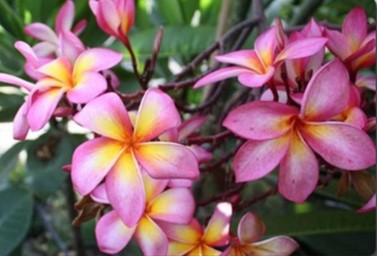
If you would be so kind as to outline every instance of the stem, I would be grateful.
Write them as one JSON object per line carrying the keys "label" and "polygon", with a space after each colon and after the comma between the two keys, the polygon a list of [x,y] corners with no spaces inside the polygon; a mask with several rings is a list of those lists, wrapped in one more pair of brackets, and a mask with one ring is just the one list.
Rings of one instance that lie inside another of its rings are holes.
{"label": "stem", "polygon": [[234,210],[237,211],[237,210],[241,210],[254,204],[269,197],[270,196],[277,194],[278,190],[276,187],[275,187],[259,195],[258,195],[250,200],[246,201],[245,201],[241,204],[234,206]]}
{"label": "stem", "polygon": [[223,140],[231,136],[232,134],[230,131],[226,130],[227,131],[224,131],[215,135],[209,136],[201,136],[187,139],[187,144],[191,145],[192,144],[200,145],[201,144],[208,143],[217,144]]}
{"label": "stem", "polygon": [[239,185],[239,186],[219,194],[213,196],[205,200],[200,201],[196,204],[198,207],[203,206],[205,206],[209,204],[220,200],[222,201],[226,201],[226,198],[228,198],[234,195],[239,193],[243,188],[244,187],[243,185]]}

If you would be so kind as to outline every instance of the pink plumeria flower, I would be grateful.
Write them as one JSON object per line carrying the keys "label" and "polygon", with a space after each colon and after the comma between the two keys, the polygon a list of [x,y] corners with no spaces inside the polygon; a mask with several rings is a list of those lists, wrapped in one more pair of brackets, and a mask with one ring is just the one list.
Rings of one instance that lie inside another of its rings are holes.
{"label": "pink plumeria flower", "polygon": [[[142,176],[145,192],[146,205],[145,210],[140,220],[132,228],[125,225],[117,212],[113,210],[107,213],[98,220],[96,227],[95,232],[99,248],[102,252],[112,254],[118,253],[126,246],[132,237],[136,239],[142,250],[145,255],[166,255],[168,248],[168,240],[165,234],[156,223],[156,221],[180,224],[187,224],[192,219],[195,208],[195,202],[192,194],[190,190],[186,188],[174,188],[165,190],[168,182],[167,180],[159,180],[153,179],[143,171]],[[101,203],[109,203],[106,193],[105,185],[101,185],[92,192],[92,198]],[[132,209],[134,205],[125,205]]]}
{"label": "pink plumeria flower", "polygon": [[139,164],[152,178],[163,179],[181,178],[186,179],[195,179],[199,176],[198,164],[194,154],[184,146],[177,143],[154,141],[159,135],[180,124],[180,117],[171,98],[160,90],[152,88],[146,91],[139,108],[134,126],[133,128],[127,111],[121,99],[114,93],[107,93],[89,102],[74,118],[77,123],[102,136],[83,143],[74,151],[72,163],[72,181],[77,191],[82,195],[88,195],[104,178],[107,194],[111,204],[127,226],[132,227],[138,222],[145,210],[145,197],[143,181],[141,177]]}
{"label": "pink plumeria flower", "polygon": [[334,60],[324,66],[314,74],[307,87],[302,100],[302,104],[300,109],[277,102],[256,101],[245,104],[230,112],[223,125],[239,136],[249,140],[236,153],[233,165],[237,182],[242,182],[256,180],[265,176],[269,173],[280,163],[280,168],[278,188],[280,193],[288,199],[298,203],[303,203],[316,187],[319,176],[319,165],[314,152],[318,153],[325,161],[339,168],[354,171],[368,168],[374,165],[376,161],[376,152],[375,145],[367,134],[358,128],[342,122],[330,121],[333,117],[343,112],[349,103],[350,89],[347,70],[339,60]]}
{"label": "pink plumeria flower", "polygon": [[279,236],[270,238],[266,240],[260,241],[260,239],[264,236],[265,232],[265,226],[264,224],[257,215],[251,212],[248,212],[243,216],[238,225],[237,232],[237,237],[233,238],[230,245],[220,256],[246,256],[250,255],[261,256],[284,256],[291,255],[298,248],[298,244],[292,238],[285,236]]}
{"label": "pink plumeria flower", "polygon": [[374,194],[370,200],[361,208],[356,212],[361,213],[366,213],[370,212],[375,211],[376,207],[376,194]]}
{"label": "pink plumeria flower", "polygon": [[[33,132],[39,130],[45,126],[54,113],[61,99],[65,94],[69,103],[86,103],[104,92],[107,88],[107,83],[105,78],[99,72],[107,69],[119,63],[123,57],[123,55],[108,49],[95,48],[82,52],[73,67],[67,58],[61,57],[42,66],[37,69],[41,75],[39,80],[32,88],[28,87],[30,94],[20,111],[18,111],[14,125],[21,127],[16,129],[25,131],[30,128]],[[25,84],[31,84],[21,79],[15,78],[9,81],[9,75],[0,73],[0,82],[9,83],[25,88]]]}
{"label": "pink plumeria flower", "polygon": [[204,256],[208,255],[217,256],[222,252],[214,248],[228,245],[229,235],[229,224],[232,213],[232,207],[230,203],[219,203],[216,207],[214,212],[207,226],[204,230],[200,224],[195,218],[189,224],[185,225],[166,223],[160,223],[160,226],[166,234],[169,239],[168,255],[175,255],[179,256],[181,255]]}
{"label": "pink plumeria flower", "polygon": [[254,50],[242,50],[233,52],[223,55],[216,56],[216,60],[223,63],[235,65],[235,66],[220,69],[209,74],[200,79],[193,87],[196,88],[228,78],[237,76],[240,83],[245,86],[250,87],[260,87],[269,81],[273,76],[277,67],[282,61],[310,56],[316,53],[323,48],[328,39],[324,38],[309,38],[295,41],[287,44],[281,52],[277,53],[277,48],[278,44],[276,36],[276,28],[274,27],[259,36],[255,41]]}
{"label": "pink plumeria flower", "polygon": [[55,21],[55,31],[46,25],[41,23],[34,23],[30,24],[25,27],[25,33],[36,39],[42,41],[36,45],[32,48],[39,57],[47,57],[53,54],[56,56],[60,56],[61,44],[61,37],[63,33],[66,33],[65,37],[69,37],[66,40],[77,43],[77,39],[72,39],[75,35],[79,35],[83,31],[86,26],[86,21],[84,20],[80,21],[72,30],[75,12],[75,8],[74,4],[72,0],[67,0],[64,4],[59,11]]}
{"label": "pink plumeria flower", "polygon": [[118,39],[122,40],[127,37],[130,30],[134,23],[135,9],[134,0],[90,0],[89,3],[90,7],[96,18],[98,24],[101,29],[108,34],[118,38]]}
{"label": "pink plumeria flower", "polygon": [[348,69],[351,75],[351,80],[354,80],[356,71],[362,68],[371,66],[375,63],[376,55],[376,38],[375,31],[368,33],[367,30],[367,17],[364,10],[360,7],[356,7],[347,15],[342,25],[342,33],[334,30],[325,29],[325,34],[329,39],[327,45],[331,52],[333,53],[342,60]]}

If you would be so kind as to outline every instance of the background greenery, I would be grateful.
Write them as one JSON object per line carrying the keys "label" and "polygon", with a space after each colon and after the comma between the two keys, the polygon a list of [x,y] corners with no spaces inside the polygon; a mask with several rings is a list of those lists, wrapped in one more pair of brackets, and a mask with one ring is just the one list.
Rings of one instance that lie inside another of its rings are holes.
{"label": "background greenery", "polygon": [[[38,139],[19,142],[0,154],[0,255],[55,255],[79,251],[78,255],[100,255],[96,247],[93,231],[94,222],[90,221],[84,224],[78,229],[72,228],[71,221],[75,214],[72,205],[75,200],[68,175],[62,170],[62,166],[70,163],[71,156],[75,147],[86,139],[85,135],[71,134],[62,129],[64,120],[58,125],[52,125]],[[364,201],[352,190],[340,198],[335,193],[339,179],[335,179],[327,186],[316,191],[305,204],[297,205],[287,201],[277,194],[248,207],[235,215],[232,222],[233,232],[243,213],[250,210],[256,211],[267,224],[267,236],[273,236],[282,234],[292,236],[300,243],[301,247],[295,254],[300,255],[369,255],[375,251],[375,213],[355,214],[354,210],[363,205]],[[130,38],[142,69],[143,62],[151,55],[154,37],[159,26],[164,26],[164,37],[154,78],[161,78],[168,82],[175,74],[169,63],[173,62],[183,66],[214,42],[219,23],[219,17],[222,6],[226,0],[137,0],[136,23],[131,33]],[[32,22],[42,22],[53,26],[56,13],[64,1],[60,0],[0,0],[0,71],[27,78],[22,70],[24,59],[13,47],[15,41],[22,40],[32,44],[36,43],[24,34],[23,27]],[[347,12],[358,5],[362,5],[371,19],[375,18],[375,1],[339,0],[308,1],[302,0],[268,0],[264,2],[265,13],[270,23],[275,17],[282,17],[288,26],[303,24],[312,17],[336,24],[341,24]],[[88,1],[75,1],[76,9],[76,21],[84,18],[88,20],[88,26],[81,38],[88,47],[102,46],[108,37],[99,30],[87,2]],[[11,90],[8,85],[0,84],[0,123],[11,122],[17,110],[23,102],[23,93],[19,90]],[[207,199],[224,189],[223,177],[216,172],[203,174],[200,182],[201,186],[194,186],[194,192],[198,201]],[[231,1],[223,30],[251,16],[251,1],[237,0]],[[271,189],[277,178],[275,172],[262,180],[247,184],[240,197],[247,199]],[[122,66],[115,69],[121,80],[121,91],[130,92],[139,89],[137,82],[129,68]],[[201,101],[203,91],[188,89],[183,93],[174,95],[195,106]],[[197,209],[197,214],[202,221],[212,213],[214,203]],[[132,243],[123,253],[139,254],[138,250]],[[243,48],[251,48],[256,34],[252,33]],[[240,87],[231,79],[229,92],[234,93]],[[121,45],[115,42],[109,46],[126,53]],[[204,132],[214,132],[209,122]],[[7,138],[0,134],[0,143]]]}

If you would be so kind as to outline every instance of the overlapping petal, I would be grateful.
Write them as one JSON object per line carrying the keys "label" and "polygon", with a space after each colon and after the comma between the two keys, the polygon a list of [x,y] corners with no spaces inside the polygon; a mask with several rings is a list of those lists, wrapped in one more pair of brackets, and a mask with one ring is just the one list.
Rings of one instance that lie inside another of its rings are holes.
{"label": "overlapping petal", "polygon": [[138,144],[135,150],[135,155],[138,161],[145,170],[154,178],[158,178],[169,179],[174,178],[195,179],[198,177],[199,173],[197,160],[191,150],[180,144],[165,142],[146,142],[144,143]]}
{"label": "overlapping petal", "polygon": [[13,138],[17,140],[23,140],[25,139],[30,128],[28,123],[26,115],[27,105],[26,103],[23,103],[17,112],[13,121]]}
{"label": "overlapping petal", "polygon": [[263,63],[265,67],[272,65],[275,57],[275,51],[277,46],[276,29],[277,28],[273,27],[261,34],[256,40],[254,46],[255,46],[255,50],[259,58]]}
{"label": "overlapping petal", "polygon": [[186,188],[173,188],[166,191],[161,194],[151,202],[147,209],[148,215],[153,219],[174,223],[185,224],[189,222],[192,219],[195,208],[195,203],[194,199],[190,190]]}
{"label": "overlapping petal", "polygon": [[72,26],[74,18],[75,11],[75,7],[73,2],[71,1],[73,0],[67,0],[63,6],[60,9],[56,17],[55,26],[55,31],[59,34],[64,31],[66,30],[70,30]]}
{"label": "overlapping petal", "polygon": [[55,33],[51,28],[46,25],[42,23],[41,23],[38,22],[27,25],[24,29],[25,33],[36,39],[41,40],[39,41],[57,42],[57,38]]}
{"label": "overlapping petal", "polygon": [[137,227],[130,228],[123,224],[123,223],[119,216],[115,211],[111,211],[103,216],[101,218],[96,224],[95,233],[98,246],[101,251],[105,253],[111,254],[115,254],[119,252],[127,245],[129,241],[132,237]]}
{"label": "overlapping petal", "polygon": [[237,232],[238,237],[241,243],[244,244],[255,242],[261,239],[263,236],[265,232],[265,225],[257,215],[251,212],[247,212],[241,219],[238,225]]}
{"label": "overlapping petal", "polygon": [[89,102],[79,113],[74,116],[74,120],[81,125],[103,136],[115,139],[116,140],[124,141],[131,137],[132,131],[131,123],[126,110],[120,98],[114,93],[107,93]]}
{"label": "overlapping petal", "polygon": [[303,97],[301,111],[300,115],[306,120],[320,121],[327,120],[330,118],[335,116],[343,111],[348,104],[350,91],[348,74],[347,70],[340,61],[337,59],[323,66],[313,77],[310,81]]}
{"label": "overlapping petal", "polygon": [[181,124],[181,120],[179,114],[176,109],[173,100],[169,96],[158,89],[151,88],[153,89],[148,89],[143,98],[138,112],[137,119],[135,124],[134,137],[137,141],[148,141],[157,137],[169,129],[174,128]]}
{"label": "overlapping petal", "polygon": [[72,162],[72,168],[71,175],[73,184],[76,190],[82,195],[87,195],[100,183],[110,170],[123,152],[123,145],[114,140],[102,137],[87,141],[79,146],[74,152]]}
{"label": "overlapping petal", "polygon": [[257,72],[258,73],[263,73],[264,67],[259,58],[255,50],[238,50],[240,51],[231,52],[223,55],[219,55],[214,58],[218,61],[225,63],[232,64],[252,70]]}
{"label": "overlapping petal", "polygon": [[195,244],[199,243],[203,233],[202,228],[199,222],[194,218],[187,224],[176,224],[164,222],[159,222],[159,225],[163,230],[169,239],[180,242],[188,244]]}
{"label": "overlapping petal", "polygon": [[269,239],[255,243],[252,245],[254,254],[260,256],[286,256],[291,255],[296,249],[297,251],[298,246],[297,242],[292,239],[292,238],[285,236],[276,236],[278,237],[273,237]]}
{"label": "overlapping petal", "polygon": [[350,11],[345,18],[342,27],[342,33],[344,34],[348,41],[349,45],[353,50],[357,49],[361,42],[366,36],[367,32],[367,18],[365,13],[362,7],[359,6]]}
{"label": "overlapping petal", "polygon": [[317,160],[312,150],[308,147],[299,134],[293,131],[292,134],[289,148],[287,154],[281,161],[278,185],[279,192],[286,198],[295,202],[300,203],[304,202],[313,191],[317,185],[319,174],[319,168]]}
{"label": "overlapping petal", "polygon": [[72,68],[70,63],[68,59],[65,56],[58,58],[38,68],[38,71],[51,78],[53,78],[61,82],[68,87],[72,84],[71,77]]}
{"label": "overlapping petal", "polygon": [[193,87],[195,88],[199,88],[205,85],[213,83],[229,78],[237,76],[244,73],[248,73],[252,72],[249,69],[241,67],[227,67],[215,71],[210,73],[207,75],[203,77],[198,81],[197,81]]}
{"label": "overlapping petal", "polygon": [[168,240],[166,236],[159,226],[148,217],[144,216],[140,220],[137,226],[135,237],[142,250],[145,255],[167,255],[168,247]]}
{"label": "overlapping petal", "polygon": [[31,91],[33,88],[34,86],[35,85],[22,79],[8,74],[2,73],[0,73],[0,82],[8,84],[16,85],[21,87],[22,88],[26,89],[27,91]]}
{"label": "overlapping petal", "polygon": [[203,235],[202,240],[207,244],[213,246],[223,246],[227,244],[229,236],[230,219],[232,215],[232,206],[230,203],[224,202],[216,205],[215,210],[211,218],[208,223]]}
{"label": "overlapping petal", "polygon": [[132,227],[136,225],[144,213],[146,204],[145,194],[143,180],[137,163],[132,154],[127,152],[123,153],[106,177],[105,184],[109,201],[124,223],[127,227]]}
{"label": "overlapping petal", "polygon": [[194,249],[196,245],[194,244],[185,243],[174,241],[169,241],[168,254],[169,255],[173,255],[180,256],[187,255],[187,253]]}
{"label": "overlapping petal", "polygon": [[267,68],[266,73],[262,74],[250,73],[252,72],[240,74],[238,77],[239,82],[244,85],[248,87],[254,88],[255,87],[260,87],[264,85],[266,83],[273,77],[275,70],[275,68],[271,66]]}
{"label": "overlapping petal", "polygon": [[76,103],[86,103],[93,99],[99,95],[107,89],[107,83],[105,79],[101,74],[94,72],[85,72],[78,78],[74,87],[67,92],[67,97],[71,102]]}
{"label": "overlapping petal", "polygon": [[374,143],[366,133],[355,127],[345,124],[334,122],[324,122],[322,123],[306,123],[301,132],[303,136],[312,149],[322,156],[325,160],[334,166],[348,170],[358,170],[370,167],[374,165],[376,161],[376,151]]}
{"label": "overlapping petal", "polygon": [[289,144],[290,136],[286,135],[274,139],[259,141],[249,140],[240,148],[236,154],[233,162],[233,166],[236,178],[236,182],[242,182],[255,180],[261,178],[265,176],[273,170],[280,162],[287,152]]}
{"label": "overlapping petal", "polygon": [[243,105],[230,112],[222,124],[234,133],[244,138],[255,140],[264,140],[278,137],[284,134],[290,130],[294,120],[299,111],[295,108],[284,104],[273,102],[255,101]]}

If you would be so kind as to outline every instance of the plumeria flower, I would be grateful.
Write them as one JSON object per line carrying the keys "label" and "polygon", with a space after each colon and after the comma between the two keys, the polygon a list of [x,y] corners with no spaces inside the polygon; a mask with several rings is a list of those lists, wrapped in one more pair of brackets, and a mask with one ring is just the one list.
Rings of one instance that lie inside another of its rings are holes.
{"label": "plumeria flower", "polygon": [[[28,89],[30,93],[25,103],[17,113],[15,122],[16,130],[28,131],[29,127],[33,131],[39,130],[45,126],[53,114],[65,94],[69,103],[86,103],[104,92],[107,88],[107,81],[99,72],[107,69],[119,63],[124,58],[122,54],[106,49],[98,48],[94,48],[85,51],[79,56],[73,66],[66,57],[61,57],[42,66],[37,69],[40,74],[40,78],[35,85],[31,86],[29,82],[23,80],[15,77],[10,80],[9,75],[0,73],[0,82],[9,83]],[[26,134],[23,133],[21,137]]]}
{"label": "plumeria flower", "polygon": [[[168,240],[165,234],[156,223],[156,221],[180,224],[186,224],[192,219],[195,207],[195,202],[190,190],[186,188],[174,188],[165,190],[168,181],[152,179],[147,173],[141,171],[145,191],[146,207],[140,220],[132,228],[125,225],[117,212],[113,210],[107,213],[98,220],[96,227],[95,232],[99,248],[102,252],[112,254],[118,253],[127,245],[133,236],[140,246],[145,255],[167,255],[168,245]],[[92,198],[96,201],[107,204],[109,203],[104,185],[101,185],[92,192]],[[133,205],[125,205],[129,208],[133,208]],[[122,202],[126,204],[129,202]]]}
{"label": "plumeria flower", "polygon": [[230,203],[224,203],[220,203],[216,206],[215,211],[209,221],[207,226],[204,230],[200,224],[195,218],[189,224],[185,225],[166,223],[160,223],[160,226],[163,230],[169,239],[168,255],[177,255],[204,256],[209,255],[213,256],[220,255],[222,252],[214,248],[228,245],[229,233],[229,224],[232,213],[232,208]]}
{"label": "plumeria flower", "polygon": [[248,212],[243,216],[238,225],[237,232],[237,237],[232,239],[230,245],[220,256],[246,256],[250,255],[261,256],[282,256],[291,255],[298,248],[298,244],[291,238],[286,236],[281,236],[273,237],[262,241],[258,241],[265,235],[265,226],[264,224],[257,215],[251,212]]}
{"label": "plumeria flower", "polygon": [[74,186],[81,195],[87,195],[104,179],[109,201],[127,226],[132,227],[138,222],[145,210],[145,193],[139,165],[153,178],[162,179],[182,178],[187,179],[196,179],[199,173],[197,160],[191,150],[177,143],[154,141],[157,137],[166,131],[180,125],[180,117],[171,98],[160,90],[152,88],[146,91],[139,108],[134,127],[132,125],[128,113],[121,100],[115,93],[107,93],[89,102],[79,113],[74,116],[74,121],[101,136],[84,143],[77,148],[73,155],[71,175]]}
{"label": "plumeria flower", "polygon": [[118,38],[118,39],[123,40],[126,38],[134,22],[135,10],[134,0],[90,0],[89,3],[90,7],[96,18],[98,24],[101,29],[108,34]]}
{"label": "plumeria flower", "polygon": [[368,33],[367,22],[367,17],[364,10],[360,7],[356,7],[349,13],[347,15],[342,25],[342,33],[334,30],[325,29],[325,34],[329,39],[327,46],[330,50],[333,53],[342,60],[348,69],[351,75],[351,80],[354,80],[357,70],[365,67],[369,67],[375,63],[376,55],[376,38],[375,31]]}
{"label": "plumeria flower", "polygon": [[78,39],[72,39],[73,35],[78,35],[85,29],[86,25],[85,19],[77,23],[77,25],[72,28],[74,19],[75,12],[75,8],[74,4],[72,0],[67,0],[61,8],[58,13],[55,22],[55,31],[46,25],[42,23],[34,23],[30,24],[25,27],[25,33],[32,37],[41,41],[41,42],[32,47],[36,54],[40,57],[47,57],[53,54],[56,56],[60,56],[59,50],[61,49],[61,36],[65,31],[67,39],[62,40],[69,40],[72,42],[77,42]]}
{"label": "plumeria flower", "polygon": [[236,154],[233,165],[237,182],[242,182],[256,180],[263,177],[269,173],[280,163],[280,168],[278,188],[280,193],[288,199],[300,203],[304,202],[316,187],[319,174],[319,166],[314,151],[321,156],[325,161],[334,166],[343,169],[353,171],[364,169],[373,166],[376,161],[376,154],[375,145],[366,133],[358,128],[343,122],[331,121],[333,117],[343,112],[349,103],[350,89],[347,70],[339,60],[334,60],[324,66],[314,74],[307,87],[302,100],[302,104],[299,110],[295,107],[276,102],[256,101],[245,104],[230,112],[224,121],[223,125],[239,136],[248,140],[239,150]]}
{"label": "plumeria flower", "polygon": [[276,28],[274,27],[259,36],[256,40],[254,46],[255,50],[242,50],[233,52],[223,55],[216,56],[216,60],[223,63],[235,65],[236,66],[227,67],[220,69],[209,74],[200,79],[193,87],[196,88],[228,78],[237,76],[240,83],[245,86],[250,87],[260,87],[269,81],[273,76],[277,67],[282,61],[310,56],[316,53],[323,48],[328,39],[324,38],[308,38],[292,42],[286,45],[282,51],[277,54],[277,48],[278,44],[276,36]]}

